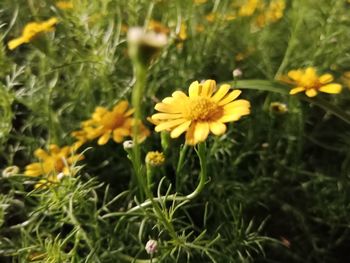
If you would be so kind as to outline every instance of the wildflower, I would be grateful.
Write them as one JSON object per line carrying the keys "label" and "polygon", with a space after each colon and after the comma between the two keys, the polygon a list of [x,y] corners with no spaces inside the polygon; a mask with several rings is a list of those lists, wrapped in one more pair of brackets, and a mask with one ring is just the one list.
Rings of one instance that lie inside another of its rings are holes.
{"label": "wildflower", "polygon": [[[92,118],[83,122],[82,123],[82,130],[72,132],[72,136],[78,139],[78,145],[81,145],[90,140],[98,139],[97,143],[100,145],[104,145],[112,138],[115,142],[119,143],[123,142],[124,138],[128,136],[132,136],[132,127],[136,125],[136,121],[131,117],[134,111],[133,109],[128,109],[129,105],[127,101],[121,101],[115,105],[112,111],[110,111],[103,107],[97,107],[92,115]],[[139,136],[138,141],[143,141],[149,134],[148,129],[141,124],[143,123],[139,123]]]}
{"label": "wildflower", "polygon": [[232,73],[234,78],[236,78],[241,77],[243,73],[242,72],[239,68],[235,69],[234,69]]}
{"label": "wildflower", "polygon": [[155,20],[150,20],[148,24],[148,30],[167,35],[170,33],[170,29],[161,23]]}
{"label": "wildflower", "polygon": [[151,151],[147,153],[145,160],[146,164],[148,164],[153,167],[160,166],[164,163],[165,159],[164,154],[161,152],[155,151]]}
{"label": "wildflower", "polygon": [[172,96],[165,98],[162,102],[155,105],[155,109],[161,112],[153,115],[152,119],[159,122],[154,129],[158,132],[169,129],[171,138],[176,138],[186,131],[186,143],[190,145],[194,145],[205,140],[210,132],[216,135],[221,135],[226,132],[226,127],[225,123],[239,120],[241,117],[250,113],[250,103],[246,100],[235,100],[241,93],[240,89],[229,92],[230,86],[227,84],[221,85],[217,92],[213,94],[217,83],[213,80],[206,80],[203,84],[199,84],[197,80],[189,86],[189,98],[183,91],[175,91]]}
{"label": "wildflower", "polygon": [[145,65],[148,65],[152,59],[163,47],[167,45],[168,39],[166,34],[162,33],[158,33],[154,31],[146,31],[145,32],[143,28],[135,27],[129,29],[127,36],[129,48],[129,54],[131,58],[137,61],[141,62]]}
{"label": "wildflower", "polygon": [[10,176],[18,174],[20,170],[18,166],[12,165],[14,166],[9,166],[5,168],[2,172],[2,176],[5,177],[12,177]]}
{"label": "wildflower", "polygon": [[45,32],[49,32],[53,30],[55,25],[58,23],[58,19],[54,17],[46,21],[42,22],[32,22],[27,24],[24,28],[20,37],[14,39],[9,41],[8,43],[8,47],[11,51],[12,50],[21,45],[25,43],[29,43],[32,40],[40,33]]}
{"label": "wildflower", "polygon": [[74,6],[72,2],[70,1],[59,1],[55,3],[56,7],[57,7],[62,10],[74,9],[73,8]]}
{"label": "wildflower", "polygon": [[272,102],[270,105],[270,111],[277,114],[283,114],[287,112],[288,110],[288,108],[286,104],[278,102]]}
{"label": "wildflower", "polygon": [[34,177],[42,175],[52,176],[62,172],[63,174],[67,175],[71,174],[69,169],[69,165],[73,164],[84,157],[80,156],[82,155],[77,155],[73,154],[73,150],[70,146],[66,146],[61,148],[54,144],[50,144],[48,152],[40,148],[35,151],[34,155],[41,161],[26,165],[24,175],[28,176],[32,176]]}
{"label": "wildflower", "polygon": [[153,254],[157,252],[158,248],[158,242],[155,240],[151,239],[147,241],[145,248],[146,252],[152,256]]}
{"label": "wildflower", "polygon": [[238,12],[238,15],[241,16],[249,16],[253,15],[256,10],[259,6],[259,0],[247,0],[246,3],[241,6]]}
{"label": "wildflower", "polygon": [[342,86],[336,83],[331,83],[333,80],[333,76],[330,74],[325,74],[318,76],[316,72],[316,69],[312,67],[309,67],[305,69],[292,70],[288,72],[288,76],[297,86],[290,91],[290,94],[293,95],[304,91],[308,97],[313,97],[317,95],[319,91],[332,94],[336,94],[341,92]]}
{"label": "wildflower", "polygon": [[261,13],[257,18],[256,21],[256,25],[259,27],[264,27],[266,24],[276,22],[282,18],[283,17],[283,13],[286,6],[286,5],[284,0],[274,0],[276,1],[271,1],[266,11]]}

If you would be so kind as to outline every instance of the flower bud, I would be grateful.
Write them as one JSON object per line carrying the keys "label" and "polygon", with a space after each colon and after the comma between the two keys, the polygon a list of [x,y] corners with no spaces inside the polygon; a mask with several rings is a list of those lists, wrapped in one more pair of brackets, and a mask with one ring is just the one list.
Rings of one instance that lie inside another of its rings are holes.
{"label": "flower bud", "polygon": [[5,168],[2,172],[2,176],[5,177],[10,177],[10,176],[18,174],[20,170],[19,167],[18,167],[14,165],[15,166],[9,166]]}
{"label": "flower bud", "polygon": [[155,240],[152,239],[148,240],[145,246],[145,249],[148,254],[152,255],[157,252],[158,246],[158,242]]}
{"label": "flower bud", "polygon": [[127,140],[123,142],[123,144],[124,150],[128,150],[133,148],[134,146],[134,142],[131,140]]}
{"label": "flower bud", "polygon": [[279,114],[286,114],[284,113],[288,112],[288,108],[286,104],[278,102],[272,102],[270,105],[270,110],[272,113]]}
{"label": "flower bud", "polygon": [[161,152],[155,151],[151,151],[147,153],[145,160],[146,164],[155,167],[160,166],[164,163],[165,159],[164,154]]}
{"label": "flower bud", "polygon": [[237,69],[234,69],[232,73],[234,78],[236,78],[241,77],[243,73],[242,72],[239,68],[235,68]]}

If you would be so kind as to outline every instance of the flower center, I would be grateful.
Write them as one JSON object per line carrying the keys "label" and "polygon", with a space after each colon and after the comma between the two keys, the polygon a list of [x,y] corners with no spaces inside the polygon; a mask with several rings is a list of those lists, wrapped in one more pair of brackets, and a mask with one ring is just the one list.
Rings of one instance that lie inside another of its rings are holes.
{"label": "flower center", "polygon": [[109,112],[105,114],[101,120],[101,124],[107,129],[109,129],[113,130],[118,127],[124,122],[124,118],[122,114],[111,112]]}
{"label": "flower center", "polygon": [[198,97],[200,98],[191,99],[184,115],[188,119],[194,121],[211,121],[216,120],[222,116],[223,112],[223,108],[208,98]]}
{"label": "flower center", "polygon": [[314,89],[318,90],[320,88],[321,84],[316,76],[309,76],[305,75],[300,81],[300,86],[305,87],[307,89]]}

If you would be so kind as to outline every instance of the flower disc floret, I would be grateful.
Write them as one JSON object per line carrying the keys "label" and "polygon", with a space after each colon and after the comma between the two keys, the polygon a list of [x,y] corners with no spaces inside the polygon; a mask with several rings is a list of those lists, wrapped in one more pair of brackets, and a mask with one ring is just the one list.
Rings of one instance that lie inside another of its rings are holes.
{"label": "flower disc floret", "polygon": [[190,145],[194,145],[205,140],[210,132],[216,135],[221,135],[226,132],[226,127],[225,123],[235,121],[250,113],[250,103],[246,100],[235,100],[241,94],[241,90],[234,90],[230,92],[230,86],[226,84],[220,86],[216,92],[216,84],[214,80],[206,80],[202,85],[197,80],[191,84],[189,88],[189,97],[183,91],[175,91],[172,96],[166,98],[160,103],[156,104],[155,109],[160,112],[153,115],[152,120],[156,125],[155,130],[158,132],[165,130],[170,131],[170,135],[173,139],[179,137],[182,133],[186,132],[186,143]]}

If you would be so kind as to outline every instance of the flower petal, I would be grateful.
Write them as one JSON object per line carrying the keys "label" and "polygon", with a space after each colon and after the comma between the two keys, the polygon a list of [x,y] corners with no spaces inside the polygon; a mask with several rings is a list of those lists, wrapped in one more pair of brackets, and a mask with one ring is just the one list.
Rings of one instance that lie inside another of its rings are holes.
{"label": "flower petal", "polygon": [[230,112],[221,117],[221,118],[217,121],[225,123],[226,122],[231,122],[239,120],[242,116],[250,114],[250,109],[245,107],[239,107],[232,109]]}
{"label": "flower petal", "polygon": [[46,151],[40,148],[36,150],[35,149],[34,156],[35,156],[40,159],[44,160],[45,159],[49,156]]}
{"label": "flower petal", "polygon": [[222,84],[224,85],[221,85],[217,92],[212,96],[212,99],[216,102],[220,101],[227,93],[229,91],[230,87],[230,85],[226,84]]}
{"label": "flower petal", "polygon": [[123,100],[124,101],[120,101],[119,104],[118,102],[116,106],[114,106],[113,111],[115,113],[123,113],[127,110],[129,105],[127,101]]}
{"label": "flower petal", "polygon": [[213,134],[217,135],[221,135],[225,133],[227,127],[226,126],[226,125],[220,122],[212,122],[208,125],[210,125],[210,130]]}
{"label": "flower petal", "polygon": [[174,128],[170,134],[171,138],[176,138],[180,136],[181,134],[187,130],[191,123],[191,121],[187,121]]}
{"label": "flower petal", "polygon": [[241,107],[246,108],[250,108],[250,102],[246,100],[242,99],[240,99],[225,105],[224,107],[223,105],[224,113],[229,112],[233,109],[235,109]]}
{"label": "flower petal", "polygon": [[155,109],[158,111],[168,113],[181,113],[181,109],[178,105],[162,103],[158,103],[155,105]]}
{"label": "flower petal", "polygon": [[152,120],[162,120],[177,119],[182,117],[182,114],[180,113],[173,113],[175,114],[167,113],[156,113],[151,116]]}
{"label": "flower petal", "polygon": [[325,84],[333,81],[333,76],[330,74],[323,74],[323,75],[319,77],[319,81],[321,84]]}
{"label": "flower petal", "polygon": [[206,80],[202,85],[201,96],[206,97],[210,97],[214,91],[216,87],[216,83],[215,80]]}
{"label": "flower petal", "polygon": [[291,95],[292,95],[305,91],[305,88],[303,87],[298,87],[291,89],[289,93]]}
{"label": "flower petal", "polygon": [[297,81],[301,78],[303,74],[301,70],[293,70],[289,71],[287,75],[288,75],[289,78],[295,81]]}
{"label": "flower petal", "polygon": [[176,91],[172,93],[172,97],[174,97],[176,99],[188,99],[188,97],[184,92],[180,91]]}
{"label": "flower petal", "polygon": [[226,104],[229,103],[237,98],[241,93],[241,91],[239,90],[234,90],[225,97],[220,101],[219,100],[218,105],[220,105],[221,106]]}
{"label": "flower petal", "polygon": [[155,131],[158,132],[172,128],[187,121],[186,119],[180,118],[182,119],[177,119],[169,121],[166,121],[159,124],[155,127]]}
{"label": "flower petal", "polygon": [[321,87],[319,90],[323,92],[333,94],[337,94],[341,92],[342,88],[343,87],[339,84],[333,83],[331,84],[329,84]]}
{"label": "flower petal", "polygon": [[316,89],[307,89],[306,92],[305,92],[308,97],[315,97],[317,94],[318,93]]}
{"label": "flower petal", "polygon": [[198,81],[194,81],[196,82],[192,82],[189,88],[189,97],[192,98],[198,97],[200,89]]}
{"label": "flower petal", "polygon": [[97,145],[103,145],[107,143],[110,138],[111,132],[109,131],[110,132],[106,132],[99,138],[97,143],[99,144]]}
{"label": "flower petal", "polygon": [[194,136],[194,132],[197,124],[196,122],[192,122],[186,133],[186,144],[191,145],[195,145],[196,143]]}
{"label": "flower petal", "polygon": [[207,122],[198,122],[195,128],[194,133],[194,138],[196,143],[205,141],[208,136],[209,132],[209,123]]}

